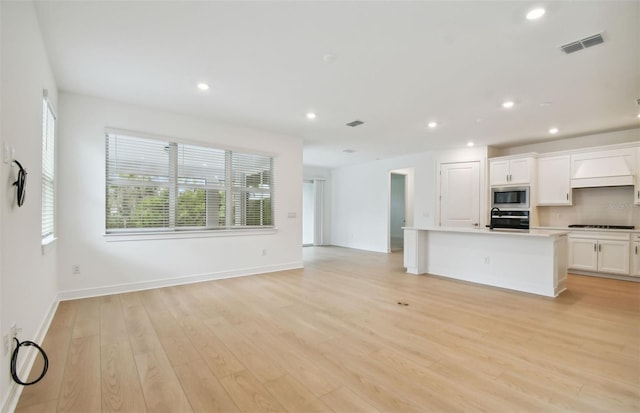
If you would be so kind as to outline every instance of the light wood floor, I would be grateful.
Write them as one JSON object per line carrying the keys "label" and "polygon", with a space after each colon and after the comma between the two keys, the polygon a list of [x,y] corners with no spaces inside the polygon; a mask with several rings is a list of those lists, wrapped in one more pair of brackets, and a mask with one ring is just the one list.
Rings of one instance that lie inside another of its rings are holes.
{"label": "light wood floor", "polygon": [[557,412],[640,412],[640,283],[570,275],[568,289],[557,300],[428,276],[403,274],[401,254],[378,254],[338,248],[305,248],[305,269],[59,303],[60,305],[43,345],[50,357],[49,373],[41,383],[25,388],[16,412],[192,412],[252,412],[275,411],[302,412]]}

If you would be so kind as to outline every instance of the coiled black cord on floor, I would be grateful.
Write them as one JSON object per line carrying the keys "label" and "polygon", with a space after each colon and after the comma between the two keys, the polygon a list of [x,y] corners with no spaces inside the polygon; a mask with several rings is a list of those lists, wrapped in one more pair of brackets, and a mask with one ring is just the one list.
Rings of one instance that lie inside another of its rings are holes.
{"label": "coiled black cord on floor", "polygon": [[[48,358],[46,354],[42,348],[37,344],[31,341],[26,340],[21,343],[17,338],[13,337],[16,342],[16,347],[13,352],[11,360],[11,376],[15,382],[21,385],[32,385],[40,381],[45,375],[48,369]],[[44,362],[43,370],[41,374],[38,378],[31,382],[25,382],[21,381],[17,374],[17,365],[18,353],[21,346],[33,346],[39,350],[42,355]]]}

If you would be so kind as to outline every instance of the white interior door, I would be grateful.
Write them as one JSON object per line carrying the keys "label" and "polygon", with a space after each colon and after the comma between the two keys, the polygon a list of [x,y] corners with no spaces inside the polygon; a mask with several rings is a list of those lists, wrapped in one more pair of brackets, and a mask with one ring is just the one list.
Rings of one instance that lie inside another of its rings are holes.
{"label": "white interior door", "polygon": [[441,164],[440,169],[440,225],[448,227],[478,227],[480,214],[480,189],[479,162],[465,162],[461,163],[453,163]]}

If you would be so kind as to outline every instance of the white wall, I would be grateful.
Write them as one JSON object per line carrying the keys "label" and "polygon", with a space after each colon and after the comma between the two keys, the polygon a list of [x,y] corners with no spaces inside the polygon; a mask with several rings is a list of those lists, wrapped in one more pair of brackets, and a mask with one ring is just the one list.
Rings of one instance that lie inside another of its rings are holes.
{"label": "white wall", "polygon": [[[334,169],[331,176],[332,184],[332,245],[382,252],[388,252],[389,212],[389,175],[392,170],[403,169],[413,170],[413,180],[408,179],[407,192],[413,191],[413,217],[407,217],[408,224],[411,220],[414,227],[428,228],[437,225],[437,173],[440,163],[453,162],[480,161],[481,171],[481,195],[486,192],[484,171],[486,163],[486,147],[429,152]],[[484,216],[484,205],[481,209],[481,217]],[[486,199],[481,199],[481,205],[486,204]]]}
{"label": "white wall", "polygon": [[[11,184],[16,180],[17,168],[8,163],[0,162],[0,219],[2,223],[1,242],[1,266],[0,333],[7,334],[12,323],[23,329],[17,338],[41,342],[48,325],[49,317],[57,304],[56,251],[55,245],[44,255],[41,249],[41,177],[42,103],[43,89],[47,89],[53,105],[57,105],[56,85],[51,72],[32,2],[11,2],[1,1],[0,6],[1,46],[0,95],[1,139],[3,143],[15,148],[15,156],[28,171],[26,199],[24,205],[18,208],[15,202],[15,187]],[[2,411],[10,411],[16,401],[18,386],[11,381],[9,373],[10,355],[4,353],[2,345],[2,355],[0,365],[0,396]]]}
{"label": "white wall", "polygon": [[592,134],[583,136],[526,145],[516,146],[505,148],[500,148],[491,156],[502,156],[526,153],[534,152],[543,153],[586,148],[614,144],[631,142],[640,140],[640,128],[635,128],[619,131]]}
{"label": "white wall", "polygon": [[[60,224],[59,267],[59,285],[62,299],[207,279],[302,267],[301,239],[302,139],[217,123],[213,121],[157,111],[91,97],[60,93],[60,136],[59,179],[62,184],[59,190]],[[201,238],[124,241],[114,242],[105,236],[105,127],[124,129],[175,138],[179,140],[270,153],[276,152],[276,164],[275,223],[278,229],[276,234],[222,236]],[[72,274],[72,265],[80,265],[81,275]],[[288,218],[289,211],[295,213],[295,218]]]}

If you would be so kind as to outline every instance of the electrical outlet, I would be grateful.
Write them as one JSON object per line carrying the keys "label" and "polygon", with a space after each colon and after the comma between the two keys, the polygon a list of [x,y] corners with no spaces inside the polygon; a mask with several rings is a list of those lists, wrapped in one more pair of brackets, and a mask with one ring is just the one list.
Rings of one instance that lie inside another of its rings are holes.
{"label": "electrical outlet", "polygon": [[267,255],[267,251],[266,249],[262,249],[262,256],[266,256]]}
{"label": "electrical outlet", "polygon": [[76,264],[72,265],[72,274],[77,275],[81,274],[80,273],[80,266]]}
{"label": "electrical outlet", "polygon": [[4,142],[3,147],[3,159],[4,163],[8,163],[10,162],[11,150],[8,144]]}

